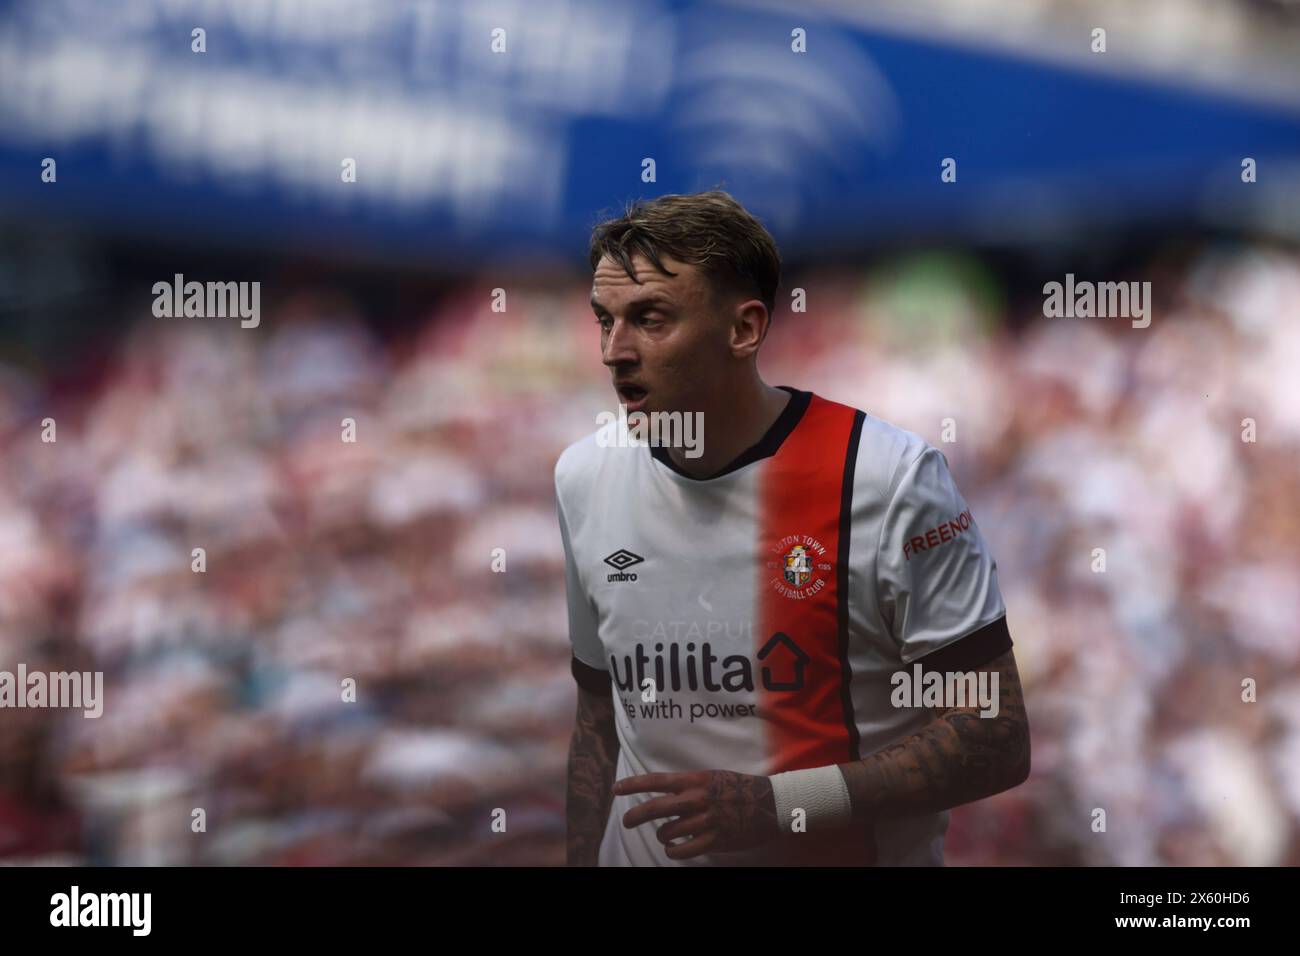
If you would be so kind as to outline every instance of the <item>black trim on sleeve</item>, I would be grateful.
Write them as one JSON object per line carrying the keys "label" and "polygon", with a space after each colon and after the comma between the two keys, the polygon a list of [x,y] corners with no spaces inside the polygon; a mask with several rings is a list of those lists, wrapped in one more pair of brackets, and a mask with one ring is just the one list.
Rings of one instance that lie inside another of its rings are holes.
{"label": "black trim on sleeve", "polygon": [[854,416],[847,446],[842,482],[838,532],[837,583],[838,648],[841,673],[840,697],[848,734],[849,752],[849,760],[860,760],[860,738],[853,707],[851,688],[852,676],[849,658],[849,566],[852,520],[852,507],[856,465],[865,413],[857,409]]}
{"label": "black trim on sleeve", "polygon": [[916,662],[922,665],[923,670],[935,670],[953,672],[966,672],[982,666],[1011,649],[1013,644],[1004,615],[995,621],[982,627],[961,639],[920,658]]}
{"label": "black trim on sleeve", "polygon": [[572,656],[571,671],[578,686],[590,693],[605,696],[612,696],[610,677],[607,671],[592,667]]}

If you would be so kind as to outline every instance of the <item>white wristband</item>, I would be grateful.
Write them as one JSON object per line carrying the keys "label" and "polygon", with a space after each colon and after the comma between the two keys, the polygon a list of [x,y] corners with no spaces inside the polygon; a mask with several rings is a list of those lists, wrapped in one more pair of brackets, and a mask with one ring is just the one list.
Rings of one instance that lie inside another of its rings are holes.
{"label": "white wristband", "polygon": [[776,807],[777,822],[784,832],[791,832],[795,819],[792,812],[800,808],[804,814],[803,820],[808,831],[833,829],[849,824],[852,817],[851,805],[848,787],[838,766],[833,765],[780,773],[770,776]]}

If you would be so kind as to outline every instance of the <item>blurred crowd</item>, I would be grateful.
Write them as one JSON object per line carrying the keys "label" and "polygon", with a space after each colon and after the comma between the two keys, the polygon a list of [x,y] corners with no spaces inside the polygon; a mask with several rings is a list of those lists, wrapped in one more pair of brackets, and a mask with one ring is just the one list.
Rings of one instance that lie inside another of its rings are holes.
{"label": "blurred crowd", "polygon": [[[0,861],[111,864],[562,864],[565,759],[574,703],[551,470],[559,453],[614,406],[581,276],[510,287],[505,312],[493,312],[492,282],[447,293],[415,332],[380,335],[348,298],[309,291],[280,301],[256,330],[222,319],[153,319],[149,300],[122,304],[124,339],[93,388],[68,393],[22,367],[0,365],[0,669],[104,671],[104,712],[0,709]],[[1209,245],[1183,262],[1151,261],[1154,321],[1143,330],[1122,319],[1043,318],[1037,289],[1005,290],[961,260],[902,258],[799,276],[808,311],[779,310],[759,364],[767,382],[810,389],[916,432],[943,450],[997,561],[1033,730],[1033,773],[1023,787],[953,812],[947,847],[949,864],[1300,864],[1300,254],[1257,245]]]}

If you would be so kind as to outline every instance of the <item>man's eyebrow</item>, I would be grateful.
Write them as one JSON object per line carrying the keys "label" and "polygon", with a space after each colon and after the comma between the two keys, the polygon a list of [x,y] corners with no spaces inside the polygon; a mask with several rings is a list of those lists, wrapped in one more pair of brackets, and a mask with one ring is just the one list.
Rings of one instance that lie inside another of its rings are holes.
{"label": "man's eyebrow", "polygon": [[[628,312],[652,307],[674,308],[674,303],[669,299],[659,294],[653,294],[643,298],[632,300],[626,304]],[[609,314],[607,310],[599,303],[593,295],[589,303],[595,312]]]}

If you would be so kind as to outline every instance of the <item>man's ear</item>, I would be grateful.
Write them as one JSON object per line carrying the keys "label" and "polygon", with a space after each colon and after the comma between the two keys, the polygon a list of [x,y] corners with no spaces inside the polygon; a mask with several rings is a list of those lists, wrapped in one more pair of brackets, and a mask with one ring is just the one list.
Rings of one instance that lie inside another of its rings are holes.
{"label": "man's ear", "polygon": [[762,333],[760,340],[760,345],[766,340],[766,336],[770,331],[773,319],[772,312],[765,307],[764,308],[765,316]]}
{"label": "man's ear", "polygon": [[760,300],[752,299],[736,304],[731,323],[731,346],[733,353],[738,357],[748,357],[758,350],[765,338],[770,325],[770,316],[765,306]]}

